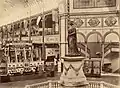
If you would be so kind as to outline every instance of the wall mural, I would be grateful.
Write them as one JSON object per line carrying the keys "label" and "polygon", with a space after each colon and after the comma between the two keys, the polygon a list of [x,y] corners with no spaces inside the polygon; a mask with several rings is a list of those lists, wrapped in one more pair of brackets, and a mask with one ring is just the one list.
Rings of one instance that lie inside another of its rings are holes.
{"label": "wall mural", "polygon": [[86,8],[93,7],[112,7],[116,5],[116,0],[73,0],[73,8],[76,9]]}

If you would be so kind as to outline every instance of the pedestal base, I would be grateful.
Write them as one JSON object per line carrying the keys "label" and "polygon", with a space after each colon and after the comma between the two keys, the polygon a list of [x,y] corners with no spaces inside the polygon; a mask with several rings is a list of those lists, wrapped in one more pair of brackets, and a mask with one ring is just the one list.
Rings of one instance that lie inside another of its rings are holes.
{"label": "pedestal base", "polygon": [[80,56],[78,57],[62,57],[62,59],[64,59],[63,73],[62,74],[60,78],[60,81],[61,85],[66,86],[72,86],[76,87],[77,86],[84,86],[88,84],[88,83],[85,76],[83,72],[82,65],[83,67],[83,63],[82,60],[86,58]]}

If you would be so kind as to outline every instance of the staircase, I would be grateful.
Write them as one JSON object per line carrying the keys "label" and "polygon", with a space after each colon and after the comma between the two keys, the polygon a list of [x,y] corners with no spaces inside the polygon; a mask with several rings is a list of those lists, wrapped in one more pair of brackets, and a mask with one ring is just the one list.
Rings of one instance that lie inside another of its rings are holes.
{"label": "staircase", "polygon": [[115,42],[110,42],[112,43],[107,44],[104,49],[104,57],[108,56],[110,53],[119,53],[119,43]]}
{"label": "staircase", "polygon": [[107,59],[111,60],[111,65],[112,71],[113,73],[118,72],[116,73],[120,72],[119,61],[120,57],[119,59],[119,51],[120,51],[119,47],[119,43],[115,42],[113,42],[108,44],[107,44],[104,49],[104,57],[109,58]]}
{"label": "staircase", "polygon": [[90,58],[91,57],[90,53],[91,53],[89,48],[87,46],[87,53],[86,53],[85,47],[86,48],[84,44],[80,42],[77,43],[77,44],[79,52],[84,56],[87,54],[87,56],[88,57]]}

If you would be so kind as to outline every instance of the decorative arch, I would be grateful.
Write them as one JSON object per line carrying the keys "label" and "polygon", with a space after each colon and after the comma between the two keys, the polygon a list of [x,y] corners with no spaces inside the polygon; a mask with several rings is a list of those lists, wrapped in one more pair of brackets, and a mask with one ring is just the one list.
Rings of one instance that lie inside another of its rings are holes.
{"label": "decorative arch", "polygon": [[100,32],[94,31],[91,32],[90,31],[86,37],[86,41],[88,41],[89,36],[93,34],[98,34],[101,38],[103,43],[103,37]]}
{"label": "decorative arch", "polygon": [[106,36],[112,33],[116,34],[119,38],[120,41],[120,36],[118,32],[111,30],[105,33],[103,38],[105,42],[105,40]]}
{"label": "decorative arch", "polygon": [[85,42],[86,36],[81,32],[77,32],[77,34],[80,34],[84,39]]}

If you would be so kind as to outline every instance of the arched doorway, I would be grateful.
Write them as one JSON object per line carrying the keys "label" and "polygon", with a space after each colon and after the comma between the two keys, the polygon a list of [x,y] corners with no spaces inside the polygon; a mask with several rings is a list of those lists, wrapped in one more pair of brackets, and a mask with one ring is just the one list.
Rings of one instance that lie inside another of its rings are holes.
{"label": "arched doorway", "polygon": [[[112,53],[108,56],[109,53],[106,52],[110,50],[108,49],[113,49],[111,50],[115,49],[114,50],[117,49],[117,46],[119,50],[119,45],[120,37],[118,33],[114,31],[110,31],[108,32],[104,35],[104,47],[105,45],[104,52],[105,50],[104,54],[105,53],[104,57],[108,57],[112,58],[113,55],[114,55],[114,59],[116,57],[115,54],[112,55]],[[118,53],[117,58],[119,55]],[[113,51],[113,52],[114,52],[115,51]]]}
{"label": "arched doorway", "polygon": [[111,31],[106,32],[104,36],[104,41],[105,41],[104,45],[105,43],[104,47],[105,45],[104,52],[104,57],[110,61],[110,64],[109,64],[105,62],[104,61],[104,66],[108,66],[104,68],[106,68],[106,69],[103,70],[105,71],[109,70],[107,68],[110,68],[112,72],[116,72],[119,71],[119,66],[118,68],[119,62],[119,51],[120,53],[119,45],[120,37],[119,33],[116,32],[111,30]]}
{"label": "arched doorway", "polygon": [[110,32],[111,33],[106,33],[104,37],[104,39],[105,43],[114,42],[119,42],[120,38],[119,34],[118,33]]}
{"label": "arched doorway", "polygon": [[103,39],[101,34],[98,32],[90,32],[87,36],[87,45],[90,50],[91,54],[91,58],[102,58],[102,43]]}

